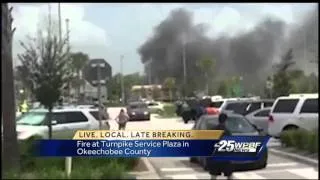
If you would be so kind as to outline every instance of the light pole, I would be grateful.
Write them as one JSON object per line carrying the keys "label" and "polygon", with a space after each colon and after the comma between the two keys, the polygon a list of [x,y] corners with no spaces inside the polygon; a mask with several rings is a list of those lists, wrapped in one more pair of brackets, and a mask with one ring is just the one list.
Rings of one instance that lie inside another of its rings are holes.
{"label": "light pole", "polygon": [[62,4],[58,3],[58,16],[59,30],[59,42],[60,46],[62,42],[62,34],[61,19],[61,5]]}
{"label": "light pole", "polygon": [[126,102],[124,100],[125,96],[124,91],[124,81],[123,77],[124,79],[123,74],[123,60],[124,56],[122,54],[120,57],[120,64],[121,78],[121,97],[122,103]]}
{"label": "light pole", "polygon": [[[69,50],[70,45],[69,38],[69,20],[67,17],[65,21],[66,22],[66,26],[67,40],[67,47]],[[71,100],[71,96],[70,98],[71,94],[71,87],[69,86],[71,86],[69,82],[68,84],[68,94],[69,98],[68,96],[69,102],[70,104]]]}
{"label": "light pole", "polygon": [[184,78],[183,81],[184,79],[184,84],[186,84],[186,78],[187,74],[186,69],[186,46],[185,48],[186,44],[186,36],[184,36],[183,41],[182,57],[183,59],[183,74]]}

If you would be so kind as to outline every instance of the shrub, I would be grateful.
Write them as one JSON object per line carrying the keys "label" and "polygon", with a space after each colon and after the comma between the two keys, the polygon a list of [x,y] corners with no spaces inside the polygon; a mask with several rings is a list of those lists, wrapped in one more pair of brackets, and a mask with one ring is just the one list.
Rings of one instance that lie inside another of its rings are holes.
{"label": "shrub", "polygon": [[292,136],[293,144],[297,149],[304,150],[306,146],[307,142],[306,140],[308,137],[309,132],[305,130],[299,129],[298,130],[294,130]]}
{"label": "shrub", "polygon": [[162,116],[168,117],[173,116],[177,115],[176,114],[176,107],[172,104],[166,104],[168,105],[164,105],[163,110],[160,114]]}
{"label": "shrub", "polygon": [[[21,166],[21,173],[6,173],[5,176],[6,178],[23,179],[64,179],[65,177],[65,157],[49,157],[51,158],[43,157],[34,157],[34,140],[39,138],[37,137],[34,138],[20,142]],[[127,175],[126,171],[130,170],[137,165],[139,158],[114,158],[80,157],[76,157],[72,159],[72,171],[71,178],[76,179],[123,179]]]}
{"label": "shrub", "polygon": [[290,147],[294,145],[293,140],[293,133],[295,133],[291,130],[289,131],[285,131],[281,133],[280,138],[281,143],[288,147]]}
{"label": "shrub", "polygon": [[318,130],[310,132],[308,137],[307,142],[306,150],[311,153],[315,153],[318,152],[318,148],[319,144],[317,143],[319,143],[318,138]]}
{"label": "shrub", "polygon": [[308,131],[300,129],[298,130],[292,130],[283,132],[280,137],[281,143],[288,147],[293,147],[300,150],[305,150],[311,153],[315,153],[318,152],[318,130],[312,131]]}

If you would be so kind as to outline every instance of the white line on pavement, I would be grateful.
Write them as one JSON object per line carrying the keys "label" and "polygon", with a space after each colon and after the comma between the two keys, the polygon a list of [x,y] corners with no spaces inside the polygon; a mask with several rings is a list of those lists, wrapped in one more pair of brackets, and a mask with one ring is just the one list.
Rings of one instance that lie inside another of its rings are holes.
{"label": "white line on pavement", "polygon": [[298,169],[294,169],[286,170],[293,174],[300,176],[306,179],[318,179],[318,172],[313,168],[302,168]]}
{"label": "white line on pavement", "polygon": [[197,176],[196,176],[193,174],[190,174],[186,175],[175,175],[169,176],[173,179],[198,179]]}
{"label": "white line on pavement", "polygon": [[234,173],[233,175],[235,179],[265,179],[264,177],[257,175],[259,174],[253,173]]}
{"label": "white line on pavement", "polygon": [[297,163],[275,163],[271,164],[267,164],[267,167],[282,167],[291,166],[295,166],[299,164]]}
{"label": "white line on pavement", "polygon": [[194,171],[194,168],[161,168],[160,170],[164,172],[168,172],[183,171]]}

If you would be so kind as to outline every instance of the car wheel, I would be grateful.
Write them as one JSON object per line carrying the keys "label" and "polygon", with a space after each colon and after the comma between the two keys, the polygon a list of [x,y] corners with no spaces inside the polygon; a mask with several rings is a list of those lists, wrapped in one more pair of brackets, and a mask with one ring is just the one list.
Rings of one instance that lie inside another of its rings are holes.
{"label": "car wheel", "polygon": [[207,158],[203,158],[203,162],[202,166],[205,171],[208,171],[209,169],[207,161]]}
{"label": "car wheel", "polygon": [[197,163],[197,159],[194,157],[192,157],[189,159],[190,163]]}
{"label": "car wheel", "polygon": [[288,125],[290,126],[286,126],[283,130],[282,132],[289,131],[297,130],[299,128],[297,126],[293,125]]}

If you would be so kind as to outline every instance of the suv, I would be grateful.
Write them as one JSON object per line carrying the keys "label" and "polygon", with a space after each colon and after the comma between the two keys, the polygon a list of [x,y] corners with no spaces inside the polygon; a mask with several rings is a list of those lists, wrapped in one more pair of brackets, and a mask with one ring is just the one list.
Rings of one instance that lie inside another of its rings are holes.
{"label": "suv", "polygon": [[271,109],[269,117],[268,134],[274,137],[279,137],[282,131],[291,130],[301,128],[308,130],[314,130],[318,128],[318,114],[319,110],[318,103],[318,94],[290,94],[292,95],[277,98],[277,99]]}
{"label": "suv", "polygon": [[[53,109],[51,118],[52,130],[52,135],[53,139],[72,139],[72,138],[77,130],[92,130],[99,129],[99,122],[96,118],[98,113],[98,109],[91,109],[69,108],[65,108],[63,109]],[[48,111],[44,109],[39,109],[37,110],[32,110],[24,114],[17,119],[17,132],[19,140],[25,140],[36,136],[40,137],[44,139],[48,138]],[[107,126],[106,121],[108,119],[103,118],[106,119],[102,121],[103,129],[106,129]]]}
{"label": "suv", "polygon": [[241,99],[237,100],[229,100],[223,103],[220,108],[220,111],[232,111],[234,112],[245,116],[246,115],[257,110],[269,107],[272,107],[274,100],[267,100],[269,99],[263,100],[255,100],[257,99],[250,100],[244,99]]}

